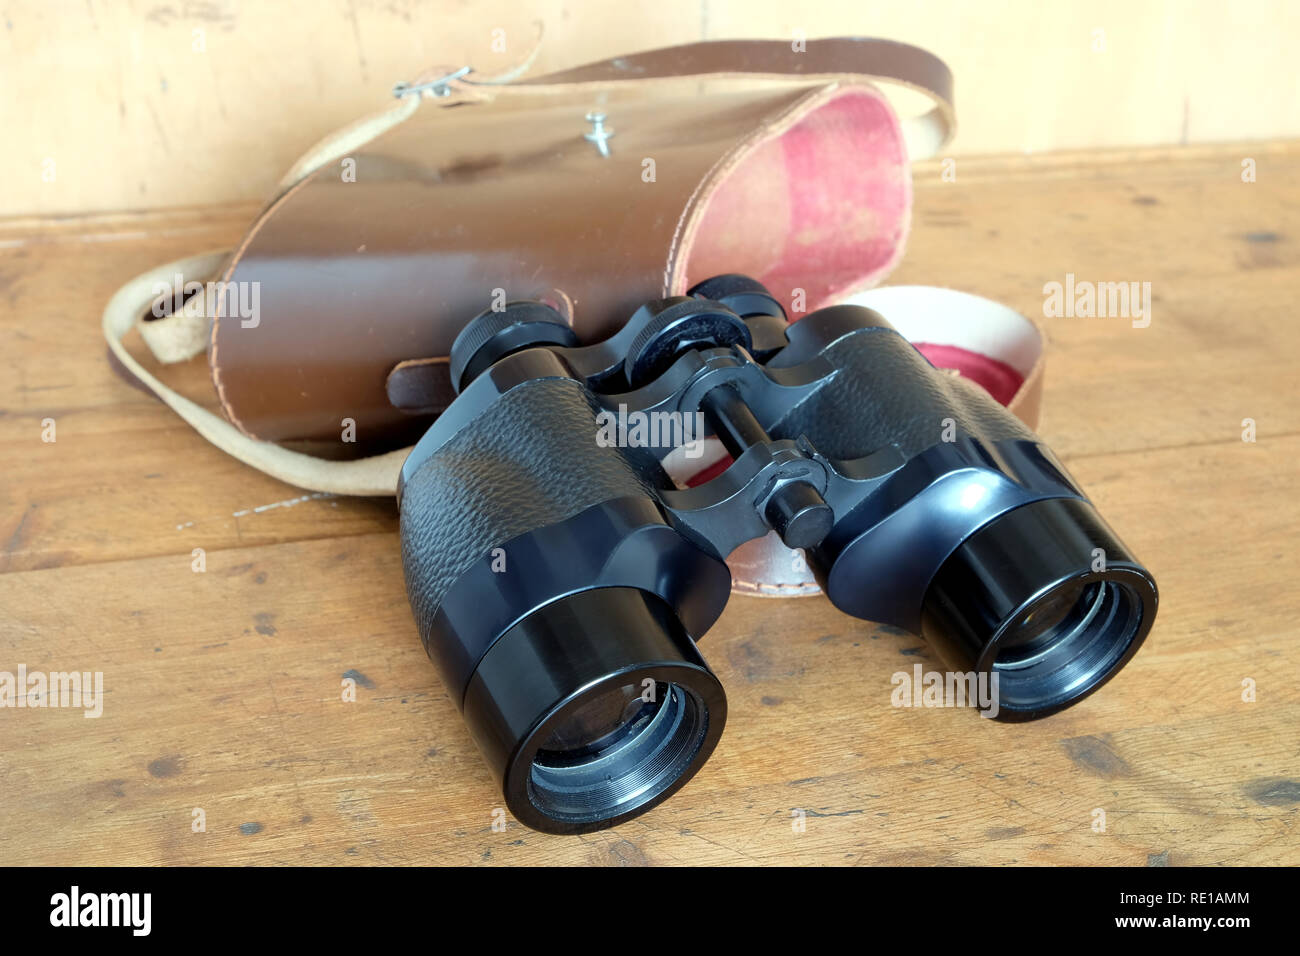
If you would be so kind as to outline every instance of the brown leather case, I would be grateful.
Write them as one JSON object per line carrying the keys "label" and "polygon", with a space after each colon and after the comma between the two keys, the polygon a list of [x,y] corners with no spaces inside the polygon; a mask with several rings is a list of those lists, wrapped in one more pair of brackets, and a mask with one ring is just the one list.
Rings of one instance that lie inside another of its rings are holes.
{"label": "brown leather case", "polygon": [[[376,123],[387,130],[358,146],[355,132],[316,158],[313,169],[268,205],[221,272],[224,281],[260,283],[259,321],[214,318],[208,350],[212,374],[226,417],[247,435],[331,454],[364,455],[410,443],[452,398],[445,357],[457,332],[477,313],[504,299],[542,298],[561,308],[585,341],[605,336],[647,298],[680,293],[716,272],[744,272],[760,278],[795,314],[876,284],[900,258],[910,223],[909,148],[933,151],[952,130],[950,75],[940,60],[916,48],[881,40],[809,40],[804,51],[779,41],[725,41],[652,51],[501,87],[474,82],[473,73],[427,90],[419,108]],[[874,80],[883,78],[928,93],[936,108],[904,126]],[[342,419],[355,421],[355,442],[339,443]]]}

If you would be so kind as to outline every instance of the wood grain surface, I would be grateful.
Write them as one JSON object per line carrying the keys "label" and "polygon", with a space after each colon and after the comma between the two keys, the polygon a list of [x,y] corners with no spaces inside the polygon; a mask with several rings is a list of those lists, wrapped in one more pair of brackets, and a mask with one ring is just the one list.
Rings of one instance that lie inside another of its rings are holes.
{"label": "wood grain surface", "polygon": [[[1104,690],[1064,713],[1029,725],[1000,725],[965,710],[891,707],[892,673],[941,666],[917,637],[842,616],[820,597],[783,601],[736,597],[701,646],[729,692],[728,730],[704,771],[665,805],[615,830],[571,838],[491,826],[501,798],[420,646],[404,594],[392,502],[311,496],[242,467],[208,446],[169,411],[110,372],[98,326],[103,303],[123,280],[158,263],[236,241],[254,206],[0,222],[0,671],[103,671],[103,716],[87,720],[79,709],[0,709],[0,857],[8,863],[609,864],[1285,864],[1300,864],[1300,586],[1296,584],[1300,513],[1300,322],[1300,145],[1252,146],[958,161],[954,183],[935,164],[918,167],[914,235],[894,282],[953,285],[1042,316],[1044,283],[1065,279],[1151,282],[1152,323],[1138,330],[1127,319],[1046,318],[1051,343],[1042,433],[1161,584],[1161,612],[1144,650]],[[197,397],[206,391],[202,360],[168,375]],[[1255,159],[1258,182],[1242,182],[1242,159]],[[356,702],[341,699],[345,676],[357,682]],[[192,571],[194,548],[205,549],[206,571]],[[55,420],[57,441],[41,441],[45,419]],[[1242,441],[1246,418],[1256,422],[1256,441]]]}

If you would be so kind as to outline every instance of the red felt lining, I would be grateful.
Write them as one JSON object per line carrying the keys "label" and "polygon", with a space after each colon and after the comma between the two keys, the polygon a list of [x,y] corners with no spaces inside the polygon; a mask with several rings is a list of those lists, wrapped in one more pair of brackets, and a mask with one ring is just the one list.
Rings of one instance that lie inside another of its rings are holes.
{"label": "red felt lining", "polygon": [[956,370],[963,376],[979,384],[1002,405],[1007,406],[1023,383],[1024,377],[1012,367],[987,355],[951,345],[927,343],[914,343],[919,351],[936,367]]}
{"label": "red felt lining", "polygon": [[909,164],[897,119],[883,95],[870,88],[848,87],[809,112],[786,131],[758,145],[731,170],[707,200],[698,231],[686,253],[685,288],[713,275],[737,272],[757,277],[781,303],[802,302],[804,311],[812,311],[851,292],[874,286],[891,270],[901,256],[910,225],[911,188]]}

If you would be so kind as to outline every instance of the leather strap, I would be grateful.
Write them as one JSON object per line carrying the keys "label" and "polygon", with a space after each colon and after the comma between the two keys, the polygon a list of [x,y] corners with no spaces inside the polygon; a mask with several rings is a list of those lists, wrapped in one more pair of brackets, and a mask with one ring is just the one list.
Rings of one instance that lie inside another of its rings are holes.
{"label": "leather strap", "polygon": [[170,407],[206,439],[231,456],[282,481],[310,490],[340,494],[374,496],[395,494],[400,467],[410,452],[410,447],[368,458],[348,461],[330,461],[288,450],[275,444],[247,437],[223,418],[178,394],[146,370],[125,348],[122,339],[149,312],[159,285],[166,286],[174,275],[213,275],[229,252],[222,250],[161,265],[129,281],[112,296],[103,313],[102,328],[112,357],[129,376]]}
{"label": "leather strap", "polygon": [[[402,96],[397,105],[381,112],[366,116],[332,132],[315,144],[295,162],[282,178],[277,189],[277,194],[282,193],[326,163],[347,155],[409,118],[425,98],[432,98],[432,90],[421,93],[414,92]],[[513,82],[532,65],[541,47],[541,26],[539,22],[537,36],[523,59],[514,67],[500,74],[488,76],[476,73],[475,86],[494,86]],[[415,87],[449,75],[457,71],[441,66],[435,66],[416,77],[412,83]]]}
{"label": "leather strap", "polygon": [[[533,78],[515,79],[535,59],[539,45],[535,44],[519,67],[491,77],[472,72],[446,82],[447,97],[435,97],[429,92],[404,96],[397,106],[363,118],[324,137],[295,162],[280,182],[276,193],[282,193],[320,167],[350,153],[409,118],[426,98],[447,105],[508,94],[547,94],[646,80],[684,78],[715,79],[798,79],[824,83],[850,78],[897,86],[922,94],[934,104],[925,114],[899,118],[911,160],[931,157],[949,142],[956,131],[952,73],[942,60],[923,48],[879,38],[837,37],[805,41],[804,49],[796,51],[792,42],[769,40],[707,41],[663,48],[604,60]],[[456,71],[439,66],[425,72],[416,81],[447,76]]]}
{"label": "leather strap", "polygon": [[[486,95],[543,93],[657,79],[692,77],[703,79],[788,79],[793,76],[812,82],[829,83],[849,78],[899,86],[921,94],[933,102],[930,110],[918,116],[900,118],[912,161],[933,155],[951,140],[956,128],[952,74],[943,61],[925,49],[882,38],[836,37],[803,41],[798,50],[794,42],[771,40],[733,40],[707,41],[663,48],[617,57],[496,87]],[[449,88],[470,93],[491,83],[476,81],[473,74],[449,83]]]}
{"label": "leather strap", "polygon": [[408,414],[441,414],[456,397],[446,370],[450,358],[446,356],[408,360],[398,363],[389,374],[386,380],[386,394],[394,407]]}

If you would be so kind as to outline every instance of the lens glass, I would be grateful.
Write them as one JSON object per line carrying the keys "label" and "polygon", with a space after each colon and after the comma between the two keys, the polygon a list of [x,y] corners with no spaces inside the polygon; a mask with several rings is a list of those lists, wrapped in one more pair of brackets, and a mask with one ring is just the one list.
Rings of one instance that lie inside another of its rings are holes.
{"label": "lens glass", "polygon": [[997,642],[997,655],[992,669],[999,675],[998,695],[1001,707],[1019,710],[1044,710],[1078,695],[1111,673],[1138,633],[1142,619],[1140,598],[1130,586],[1111,580],[1098,580],[1085,583],[1065,582],[1039,600],[1011,625]]}
{"label": "lens glass", "polygon": [[618,740],[641,732],[659,709],[657,687],[653,681],[645,688],[631,684],[600,693],[584,703],[552,731],[539,751],[537,760],[553,763],[590,754],[609,746]]}
{"label": "lens glass", "polygon": [[567,713],[548,733],[534,757],[529,780],[529,795],[534,805],[549,816],[573,822],[607,819],[639,807],[671,786],[691,765],[707,733],[708,713],[698,695],[681,685],[652,681],[598,690]]}
{"label": "lens glass", "polygon": [[998,662],[1005,665],[1022,664],[1060,640],[1062,636],[1075,630],[1095,609],[1102,590],[1102,584],[1092,583],[1086,586],[1079,584],[1068,584],[1055,589],[1023,616],[999,643]]}

